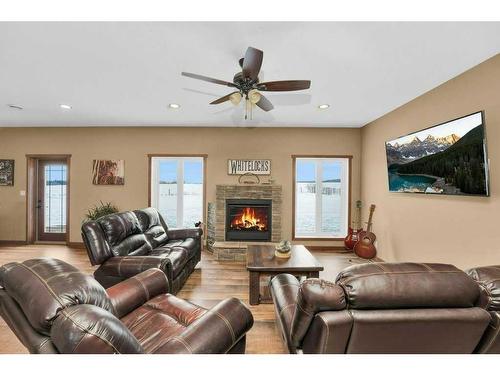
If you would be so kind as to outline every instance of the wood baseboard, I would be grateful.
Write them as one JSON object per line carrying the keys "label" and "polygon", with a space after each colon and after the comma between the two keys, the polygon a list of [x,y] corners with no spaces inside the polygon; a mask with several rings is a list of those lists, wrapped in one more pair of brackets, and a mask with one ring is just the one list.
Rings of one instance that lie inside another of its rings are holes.
{"label": "wood baseboard", "polygon": [[72,248],[81,249],[85,249],[85,246],[83,242],[69,242],[68,245],[68,247]]}
{"label": "wood baseboard", "polygon": [[0,240],[0,246],[6,247],[7,246],[22,246],[27,244],[27,241],[21,240]]}

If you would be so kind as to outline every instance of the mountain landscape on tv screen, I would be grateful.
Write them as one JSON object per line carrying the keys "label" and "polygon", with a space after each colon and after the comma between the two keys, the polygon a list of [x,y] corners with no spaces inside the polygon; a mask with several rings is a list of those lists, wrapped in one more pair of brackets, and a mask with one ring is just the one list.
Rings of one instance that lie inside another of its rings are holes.
{"label": "mountain landscape on tv screen", "polygon": [[438,138],[429,133],[423,140],[415,136],[403,143],[393,142],[386,142],[386,149],[389,177],[389,185],[390,191],[416,192],[446,194],[463,194],[486,195],[487,191],[484,148],[484,125],[481,124],[471,129],[461,137],[454,133]]}

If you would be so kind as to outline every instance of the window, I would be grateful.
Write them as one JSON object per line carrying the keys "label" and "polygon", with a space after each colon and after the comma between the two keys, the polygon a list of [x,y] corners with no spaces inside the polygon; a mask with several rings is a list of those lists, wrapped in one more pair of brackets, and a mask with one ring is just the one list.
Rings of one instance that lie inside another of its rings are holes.
{"label": "window", "polygon": [[204,188],[203,184],[204,178],[204,157],[151,157],[151,205],[159,210],[169,227],[194,227],[195,222],[203,221],[204,193]]}
{"label": "window", "polygon": [[294,205],[295,209],[294,218],[294,238],[308,238],[315,239],[344,238],[347,233],[349,209],[349,183],[350,157],[294,157]]}
{"label": "window", "polygon": [[44,214],[43,229],[44,233],[66,233],[66,214],[67,192],[67,167],[65,162],[49,162],[47,161],[43,163],[43,171],[44,175],[42,180],[44,184],[43,189]]}

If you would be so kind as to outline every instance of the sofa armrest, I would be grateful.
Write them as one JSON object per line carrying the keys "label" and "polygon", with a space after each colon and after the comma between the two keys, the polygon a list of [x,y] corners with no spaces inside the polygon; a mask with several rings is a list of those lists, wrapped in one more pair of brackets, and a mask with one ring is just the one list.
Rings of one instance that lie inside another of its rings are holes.
{"label": "sofa armrest", "polygon": [[150,268],[156,268],[161,270],[168,276],[172,271],[172,267],[170,259],[166,257],[152,256],[115,256],[104,262],[98,269],[99,271],[108,276],[126,278],[134,276]]}
{"label": "sofa armrest", "polygon": [[183,239],[187,238],[191,238],[201,240],[201,237],[203,233],[202,229],[198,227],[199,228],[172,228],[167,230],[167,236],[169,240]]}
{"label": "sofa armrest", "polygon": [[183,332],[178,335],[171,338],[154,352],[159,353],[167,353],[218,354],[226,353],[232,349],[235,345],[240,343],[246,333],[253,326],[253,317],[250,311],[242,302],[235,298],[228,298],[219,303],[186,328]]}
{"label": "sofa armrest", "polygon": [[293,316],[297,299],[298,291],[300,283],[296,277],[290,274],[280,274],[272,278],[271,278],[269,287],[273,301],[276,317],[277,324],[281,332],[281,334],[290,353],[296,353],[296,347],[292,344],[290,335]]}
{"label": "sofa armrest", "polygon": [[480,298],[477,304],[489,311],[500,311],[500,265],[496,266],[488,266],[472,268],[466,271],[468,275],[478,283],[481,290]]}
{"label": "sofa armrest", "polygon": [[[169,280],[172,280],[173,272],[171,261],[169,258],[157,256],[117,256],[109,259],[100,266],[94,273],[94,277],[105,287],[109,287],[123,280],[136,275],[148,269],[155,268],[164,272]],[[109,279],[113,280],[110,283]]]}
{"label": "sofa armrest", "polygon": [[346,309],[346,300],[343,288],[331,282],[315,278],[311,278],[303,281],[300,285],[297,298],[294,315],[291,327],[291,341],[294,346],[300,346],[302,341],[308,330],[315,315],[320,312],[325,311],[337,311]]}
{"label": "sofa armrest", "polygon": [[115,309],[117,317],[120,318],[137,308],[156,296],[164,293],[168,293],[169,289],[169,283],[167,277],[164,272],[156,268],[151,268],[119,283],[107,289],[107,293]]}

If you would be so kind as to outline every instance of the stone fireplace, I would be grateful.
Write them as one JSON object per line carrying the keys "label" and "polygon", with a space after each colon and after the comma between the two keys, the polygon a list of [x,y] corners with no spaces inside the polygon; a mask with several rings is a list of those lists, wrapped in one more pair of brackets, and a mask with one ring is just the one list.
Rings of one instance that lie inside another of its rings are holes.
{"label": "stone fireplace", "polygon": [[216,202],[208,202],[207,233],[207,249],[213,253],[216,259],[223,260],[235,260],[239,261],[246,260],[246,248],[249,243],[275,243],[281,241],[281,224],[282,190],[281,185],[216,185]]}

